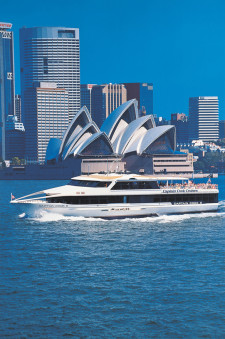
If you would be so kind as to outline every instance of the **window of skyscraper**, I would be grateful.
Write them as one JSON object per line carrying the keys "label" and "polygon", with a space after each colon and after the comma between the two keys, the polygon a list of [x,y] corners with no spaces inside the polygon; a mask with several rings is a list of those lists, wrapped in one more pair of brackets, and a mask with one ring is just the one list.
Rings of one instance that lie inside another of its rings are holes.
{"label": "window of skyscraper", "polygon": [[58,37],[61,38],[75,38],[75,31],[63,30],[59,30],[58,33]]}

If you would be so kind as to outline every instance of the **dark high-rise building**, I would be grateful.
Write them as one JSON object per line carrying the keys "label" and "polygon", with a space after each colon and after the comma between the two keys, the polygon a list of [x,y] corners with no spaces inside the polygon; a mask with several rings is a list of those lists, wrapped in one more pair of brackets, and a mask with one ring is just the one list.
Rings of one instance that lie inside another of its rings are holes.
{"label": "dark high-rise building", "polygon": [[80,64],[79,29],[62,27],[36,27],[32,28],[24,28],[20,29],[20,42],[21,64],[21,88],[22,110],[22,120],[26,126],[27,117],[30,115],[29,109],[30,95],[34,82],[52,82],[56,83],[58,88],[64,89],[68,92],[69,104],[69,120],[71,121],[80,108]]}
{"label": "dark high-rise building", "polygon": [[176,128],[176,139],[177,143],[185,144],[188,143],[189,139],[189,130],[188,125],[189,127],[188,121],[188,117],[183,113],[175,113],[171,114],[171,125],[174,125]]}
{"label": "dark high-rise building", "polygon": [[221,120],[220,122],[219,120],[219,138],[221,139],[225,138],[225,120]]}
{"label": "dark high-rise building", "polygon": [[218,116],[219,118],[218,96],[205,96],[203,97],[193,97],[189,98],[189,127],[190,125],[189,133],[189,137],[190,141],[194,140],[213,141],[219,139],[219,123]]}
{"label": "dark high-rise building", "polygon": [[22,122],[21,113],[21,96],[17,94],[15,96],[15,114],[17,117],[18,122]]}
{"label": "dark high-rise building", "polygon": [[10,160],[14,157],[19,157],[20,159],[24,159],[25,155],[25,130],[23,124],[24,123],[18,122],[17,116],[9,116],[7,117],[6,126],[6,160]]}
{"label": "dark high-rise building", "polygon": [[92,118],[99,127],[100,128],[103,123],[108,116],[119,106],[127,101],[127,90],[123,84],[106,84],[102,85],[97,85],[93,86],[91,93],[91,112]]}
{"label": "dark high-rise building", "polygon": [[15,112],[14,107],[15,85],[14,82],[14,48],[13,33],[14,32],[10,31],[12,24],[8,23],[2,23],[1,21],[0,26],[0,147],[0,155],[5,161],[6,157],[5,151],[6,143],[6,139],[5,130],[6,120],[8,115],[14,115]]}
{"label": "dark high-rise building", "polygon": [[153,115],[156,126],[170,125],[171,124],[170,120],[168,120],[161,116],[159,118],[157,115]]}
{"label": "dark high-rise building", "polygon": [[86,106],[90,114],[92,114],[92,97],[91,95],[93,86],[97,86],[93,84],[81,84],[81,107]]}
{"label": "dark high-rise building", "polygon": [[136,99],[137,99],[138,103],[139,116],[148,115],[153,114],[153,84],[151,83],[124,83],[125,86],[127,90],[127,100]]}

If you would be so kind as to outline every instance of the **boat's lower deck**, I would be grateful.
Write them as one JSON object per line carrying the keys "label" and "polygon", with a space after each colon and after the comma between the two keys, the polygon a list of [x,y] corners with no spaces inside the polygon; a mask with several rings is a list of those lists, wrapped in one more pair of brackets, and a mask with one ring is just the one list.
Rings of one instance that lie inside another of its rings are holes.
{"label": "boat's lower deck", "polygon": [[21,210],[19,211],[28,215],[37,215],[44,211],[66,216],[89,217],[110,219],[138,217],[156,216],[163,215],[174,214],[197,213],[217,211],[218,207],[218,203],[207,203],[203,204],[199,203],[189,203],[177,204],[168,202],[164,203],[138,204],[120,204],[90,205],[79,205],[55,203],[41,202],[30,203],[21,201],[14,204]]}

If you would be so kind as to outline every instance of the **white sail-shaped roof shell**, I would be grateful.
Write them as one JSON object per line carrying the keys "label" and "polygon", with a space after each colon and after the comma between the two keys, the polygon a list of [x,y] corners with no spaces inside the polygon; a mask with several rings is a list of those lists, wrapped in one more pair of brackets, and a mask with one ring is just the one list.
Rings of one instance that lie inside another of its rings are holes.
{"label": "white sail-shaped roof shell", "polygon": [[138,118],[130,123],[123,132],[117,138],[113,143],[113,147],[115,151],[115,153],[119,154],[123,154],[126,152],[126,148],[129,143],[135,140],[138,135],[142,135],[148,130],[155,127],[155,125],[154,118],[150,115],[149,115],[142,117]]}
{"label": "white sail-shaped roof shell", "polygon": [[88,123],[92,122],[92,120],[88,110],[85,105],[79,111],[74,117],[67,129],[63,137],[61,145],[59,152],[59,154],[62,154],[67,144],[67,149],[69,146],[73,141],[76,137]]}
{"label": "white sail-shaped roof shell", "polygon": [[111,143],[107,135],[103,132],[98,132],[96,133],[91,135],[87,138],[81,142],[77,145],[76,144],[76,148],[73,151],[73,155],[76,156],[76,155],[80,155],[85,149],[86,148],[96,141],[96,139],[100,138],[104,139],[105,142],[109,148],[112,154],[113,152],[113,151]]}
{"label": "white sail-shaped roof shell", "polygon": [[69,139],[71,139],[70,143],[69,140],[64,148],[64,150],[62,156],[63,159],[66,159],[68,155],[70,155],[77,146],[84,140],[85,140],[93,134],[100,132],[100,131],[97,125],[96,125],[94,121],[90,122],[77,134],[72,138]]}
{"label": "white sail-shaped roof shell", "polygon": [[171,146],[174,151],[175,149],[175,127],[172,125],[162,125],[164,126],[159,126],[151,129],[144,132],[139,129],[135,134],[133,139],[126,148],[125,152],[123,153],[127,154],[130,153],[135,152],[139,155],[141,155],[150,145],[164,134],[168,133],[168,132],[173,130],[174,132],[174,138],[173,142]]}
{"label": "white sail-shaped roof shell", "polygon": [[106,133],[111,141],[113,143],[119,135],[123,132],[130,122],[137,119],[138,117],[138,104],[136,99],[132,99],[123,104],[117,108],[110,114],[101,127],[101,131]]}

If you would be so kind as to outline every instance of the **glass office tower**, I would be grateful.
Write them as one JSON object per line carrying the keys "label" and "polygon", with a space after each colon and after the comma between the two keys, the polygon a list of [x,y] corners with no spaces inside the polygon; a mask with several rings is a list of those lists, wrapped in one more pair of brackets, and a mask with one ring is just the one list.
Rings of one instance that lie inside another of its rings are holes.
{"label": "glass office tower", "polygon": [[57,83],[58,88],[64,89],[68,92],[69,100],[69,119],[71,121],[80,108],[80,63],[79,40],[79,29],[74,28],[56,27],[36,27],[32,28],[21,28],[20,33],[21,72],[21,89],[22,111],[22,118],[26,127],[26,118],[29,114],[29,94],[34,82],[52,82]]}
{"label": "glass office tower", "polygon": [[6,145],[5,138],[5,130],[6,120],[8,115],[14,115],[14,100],[15,94],[14,71],[14,50],[13,33],[14,32],[10,31],[12,24],[8,23],[2,23],[1,21],[0,26],[0,147],[0,157],[5,161],[5,149]]}
{"label": "glass office tower", "polygon": [[127,90],[127,100],[136,99],[137,99],[138,103],[139,116],[149,115],[153,114],[153,84],[151,83],[124,83],[125,86]]}

